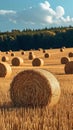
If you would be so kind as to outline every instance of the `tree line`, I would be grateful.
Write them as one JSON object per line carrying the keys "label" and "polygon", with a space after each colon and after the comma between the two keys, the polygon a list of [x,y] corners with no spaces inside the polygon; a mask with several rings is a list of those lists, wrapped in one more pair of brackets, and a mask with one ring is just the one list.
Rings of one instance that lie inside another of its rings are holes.
{"label": "tree line", "polygon": [[13,30],[10,32],[6,31],[8,32],[0,32],[0,50],[2,51],[6,51],[10,50],[17,51],[22,49],[23,50],[37,49],[40,48],[46,49],[53,48],[60,48],[64,46],[67,47],[73,47],[73,27],[69,26],[71,27],[63,27],[53,28],[47,29],[49,28],[34,30],[26,29],[26,30],[24,29],[23,31],[17,30]]}

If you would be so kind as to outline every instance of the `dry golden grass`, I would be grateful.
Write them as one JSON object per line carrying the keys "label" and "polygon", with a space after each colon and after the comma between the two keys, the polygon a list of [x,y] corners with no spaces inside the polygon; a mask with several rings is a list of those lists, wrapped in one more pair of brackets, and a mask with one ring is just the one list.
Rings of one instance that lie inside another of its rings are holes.
{"label": "dry golden grass", "polygon": [[[53,107],[46,107],[48,106],[41,108],[26,108],[22,107],[18,108],[19,107],[14,107],[10,98],[10,93],[9,88],[10,90],[10,84],[15,75],[21,71],[27,69],[33,68],[31,60],[28,60],[28,57],[29,51],[26,51],[24,58],[24,62],[25,61],[23,66],[19,66],[17,67],[11,66],[12,70],[12,74],[9,79],[4,78],[0,78],[0,130],[73,130],[73,74],[65,74],[64,69],[65,65],[60,63],[62,57],[64,57],[68,56],[69,52],[73,52],[73,48],[64,48],[66,49],[62,52],[60,52],[60,49],[54,49],[46,50],[48,54],[49,52],[51,55],[48,60],[44,58],[43,57],[43,53],[42,48],[39,52],[39,50],[34,50],[34,55],[36,55],[36,57],[43,58],[44,64],[44,66],[36,67],[35,68],[35,69],[40,68],[45,69],[53,73],[60,83],[61,89],[61,95],[58,104]],[[20,52],[14,52],[16,56],[23,57]],[[7,54],[10,60],[7,62],[10,64],[12,58],[10,54]],[[0,59],[6,53],[2,52],[0,52]]]}

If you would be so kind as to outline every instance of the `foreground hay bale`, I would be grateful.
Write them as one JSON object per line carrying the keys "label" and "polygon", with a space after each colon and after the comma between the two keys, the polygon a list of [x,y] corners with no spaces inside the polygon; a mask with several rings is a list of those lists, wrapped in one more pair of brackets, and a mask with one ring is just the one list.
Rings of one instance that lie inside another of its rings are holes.
{"label": "foreground hay bale", "polygon": [[19,66],[23,64],[23,59],[20,57],[14,57],[11,62],[13,66]]}
{"label": "foreground hay bale", "polygon": [[32,66],[43,66],[44,64],[44,63],[43,59],[38,58],[34,58],[36,59],[33,59],[32,64]]}
{"label": "foreground hay bale", "polygon": [[68,57],[62,57],[61,60],[61,64],[65,64],[70,61],[70,58]]}
{"label": "foreground hay bale", "polygon": [[66,74],[73,74],[73,61],[71,61],[66,64],[65,65],[64,69]]}
{"label": "foreground hay bale", "polygon": [[41,107],[39,106],[44,106],[49,105],[47,106],[52,106],[58,103],[60,96],[61,90],[60,92],[60,87],[59,83],[55,77],[49,72],[45,70],[41,69],[36,69],[38,70],[32,69],[28,69],[30,70],[25,70],[17,74],[14,78],[10,85],[10,95],[12,100],[14,104],[14,105],[19,106],[26,106],[24,107],[32,106],[36,106]]}
{"label": "foreground hay bale", "polygon": [[10,77],[12,72],[11,68],[9,64],[5,62],[0,62],[0,77],[4,77],[9,78]]}
{"label": "foreground hay bale", "polygon": [[73,52],[69,52],[68,56],[71,57],[73,57]]}
{"label": "foreground hay bale", "polygon": [[1,60],[4,62],[5,62],[9,61],[9,57],[5,56],[2,56]]}
{"label": "foreground hay bale", "polygon": [[45,53],[44,56],[45,58],[49,58],[50,54],[49,53]]}

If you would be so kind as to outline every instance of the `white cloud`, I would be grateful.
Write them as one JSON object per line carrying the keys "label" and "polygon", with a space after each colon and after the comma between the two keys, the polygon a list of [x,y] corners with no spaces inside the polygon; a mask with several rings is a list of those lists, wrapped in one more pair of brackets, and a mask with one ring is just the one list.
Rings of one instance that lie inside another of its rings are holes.
{"label": "white cloud", "polygon": [[16,14],[16,11],[10,10],[0,10],[0,15],[12,14]]}
{"label": "white cloud", "polygon": [[56,6],[56,17],[58,18],[62,17],[65,13],[64,8],[62,6],[58,6],[57,8]]}
{"label": "white cloud", "polygon": [[9,10],[0,10],[0,17],[4,18],[4,16],[7,21],[8,19],[10,23],[11,22],[14,24],[19,26],[19,25],[23,27],[32,28],[30,27],[34,28],[47,27],[52,26],[50,27],[59,25],[60,26],[65,25],[65,26],[69,24],[69,25],[71,24],[72,26],[73,22],[73,18],[69,17],[71,16],[66,16],[64,8],[61,6],[60,5],[58,6],[54,9],[53,9],[48,1],[44,1],[44,2],[39,3],[39,5],[35,7],[30,6],[28,9],[22,9],[24,10],[17,12],[19,11]]}

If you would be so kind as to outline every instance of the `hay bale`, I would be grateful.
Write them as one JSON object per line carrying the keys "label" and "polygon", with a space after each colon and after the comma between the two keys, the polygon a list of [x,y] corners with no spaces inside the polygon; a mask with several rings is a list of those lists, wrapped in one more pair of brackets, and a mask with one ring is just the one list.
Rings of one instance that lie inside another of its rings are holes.
{"label": "hay bale", "polygon": [[1,60],[4,62],[5,62],[9,61],[9,57],[5,56],[2,56]]}
{"label": "hay bale", "polygon": [[52,106],[58,103],[60,96],[60,94],[61,92],[59,83],[53,74],[52,74],[46,70],[40,69],[34,70],[36,69],[28,69],[30,70],[25,70],[17,74],[12,81],[10,85],[10,95],[12,100],[14,104],[14,105],[18,106],[22,106],[26,107],[31,106],[31,107],[36,106],[36,107],[45,106]]}
{"label": "hay bale", "polygon": [[46,53],[46,51],[47,50],[43,49],[43,53]]}
{"label": "hay bale", "polygon": [[65,64],[70,61],[70,58],[68,57],[62,57],[61,60],[61,64]]}
{"label": "hay bale", "polygon": [[24,55],[26,53],[23,51],[22,50],[21,55]]}
{"label": "hay bale", "polygon": [[28,59],[31,60],[33,60],[35,57],[36,56],[32,53],[29,53]]}
{"label": "hay bale", "polygon": [[11,53],[11,56],[15,56],[15,53]]}
{"label": "hay bale", "polygon": [[19,66],[23,64],[23,59],[20,57],[14,57],[11,62],[13,66]]}
{"label": "hay bale", "polygon": [[0,62],[0,77],[4,77],[9,78],[10,77],[12,72],[11,68],[9,64],[5,62]]}
{"label": "hay bale", "polygon": [[6,50],[6,54],[9,54],[8,50],[7,52]]}
{"label": "hay bale", "polygon": [[50,54],[49,53],[45,53],[44,56],[45,58],[49,58]]}
{"label": "hay bale", "polygon": [[32,62],[32,66],[43,66],[44,64],[44,63],[43,59],[38,58],[34,58]]}
{"label": "hay bale", "polygon": [[69,52],[68,56],[71,57],[73,57],[73,52]]}
{"label": "hay bale", "polygon": [[60,48],[60,52],[64,52],[64,48]]}
{"label": "hay bale", "polygon": [[71,62],[66,63],[64,69],[66,74],[73,74],[73,61],[69,61]]}

